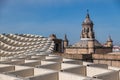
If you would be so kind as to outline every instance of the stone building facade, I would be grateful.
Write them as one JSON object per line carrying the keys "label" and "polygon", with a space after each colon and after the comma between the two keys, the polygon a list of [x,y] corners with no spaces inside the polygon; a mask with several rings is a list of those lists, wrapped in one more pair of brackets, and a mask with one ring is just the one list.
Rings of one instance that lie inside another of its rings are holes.
{"label": "stone building facade", "polygon": [[63,40],[62,39],[58,39],[55,34],[51,34],[49,37],[53,40],[55,44],[54,47],[54,52],[61,52],[59,53],[63,52]]}
{"label": "stone building facade", "polygon": [[61,39],[57,38],[55,34],[51,34],[49,37],[53,40],[55,44],[54,47],[54,52],[56,52],[63,53],[66,47],[68,46],[69,42],[67,38],[67,35],[65,33],[64,39]]}
{"label": "stone building facade", "polygon": [[90,18],[88,11],[85,19],[82,24],[82,29],[80,37],[80,41],[76,43],[71,46],[66,46],[64,49],[64,53],[69,54],[87,54],[98,53],[96,54],[103,53],[107,53],[112,52],[113,42],[110,36],[104,45],[103,45],[97,40],[95,38],[95,33],[93,27],[94,25],[91,19]]}

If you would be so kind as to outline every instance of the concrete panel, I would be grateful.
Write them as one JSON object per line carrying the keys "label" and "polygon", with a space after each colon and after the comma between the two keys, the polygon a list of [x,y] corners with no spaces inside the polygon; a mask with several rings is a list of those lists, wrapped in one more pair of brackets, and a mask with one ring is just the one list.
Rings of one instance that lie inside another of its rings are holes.
{"label": "concrete panel", "polygon": [[25,60],[25,63],[34,62],[39,61],[41,60]]}
{"label": "concrete panel", "polygon": [[111,72],[111,70],[103,69],[105,68],[92,67],[87,67],[87,76],[92,77],[96,75],[103,74],[104,73]]}
{"label": "concrete panel", "polygon": [[108,69],[108,65],[106,64],[88,64],[87,66],[97,67],[102,68]]}
{"label": "concrete panel", "polygon": [[44,60],[45,58],[45,56],[38,56],[34,55],[36,56],[31,56],[31,58],[29,59],[34,60],[32,59],[37,60]]}
{"label": "concrete panel", "polygon": [[52,64],[40,65],[42,66],[37,66],[37,68],[44,68],[54,70],[60,71],[61,69],[61,63],[52,63]]}
{"label": "concrete panel", "polygon": [[15,66],[7,66],[5,67],[0,67],[0,73],[5,72],[14,71],[15,70]]}
{"label": "concrete panel", "polygon": [[26,69],[30,69],[32,67],[22,66],[15,66],[15,71],[20,70]]}
{"label": "concrete panel", "polygon": [[86,66],[90,64],[95,64],[91,62],[87,62],[83,61],[83,65],[85,65]]}
{"label": "concrete panel", "polygon": [[83,80],[87,77],[80,76],[82,75],[77,75],[69,73],[64,72],[63,74],[63,72],[59,72],[59,80]]}
{"label": "concrete panel", "polygon": [[37,62],[30,62],[22,64],[19,65],[26,66],[35,67],[37,65],[41,65],[41,62],[39,61],[35,61]]}
{"label": "concrete panel", "polygon": [[7,75],[1,74],[0,75],[0,80],[20,80],[20,78],[15,77]]}
{"label": "concrete panel", "polygon": [[47,56],[45,61],[49,61],[58,62],[62,62],[63,60],[63,58],[62,57],[58,57],[48,56],[50,57]]}
{"label": "concrete panel", "polygon": [[91,78],[87,78],[85,79],[82,80],[101,80],[103,79]]}
{"label": "concrete panel", "polygon": [[72,60],[74,61],[70,60],[72,61],[62,61],[65,63],[76,64],[82,65],[84,63],[82,61],[78,60]]}
{"label": "concrete panel", "polygon": [[93,76],[95,78],[97,78],[105,80],[119,80],[119,72],[117,71],[113,71],[111,72],[105,73]]}
{"label": "concrete panel", "polygon": [[86,66],[78,66],[80,67],[76,67],[65,69],[63,69],[63,72],[67,72],[79,75],[86,76]]}
{"label": "concrete panel", "polygon": [[34,68],[34,76],[37,76],[47,74],[57,72],[49,69],[38,68]]}
{"label": "concrete panel", "polygon": [[58,77],[58,72],[53,72],[55,73],[46,74],[38,76],[30,77],[29,80],[59,80]]}
{"label": "concrete panel", "polygon": [[27,77],[34,76],[34,69],[32,68],[30,69],[28,69],[16,71],[12,72],[8,72],[8,74],[15,75],[17,77]]}
{"label": "concrete panel", "polygon": [[119,72],[119,80],[120,80],[120,68],[116,67],[109,66],[108,69],[114,70]]}
{"label": "concrete panel", "polygon": [[41,65],[45,65],[55,63],[57,62],[47,61],[41,61]]}
{"label": "concrete panel", "polygon": [[0,64],[0,68],[3,67],[12,66],[10,65],[4,64]]}
{"label": "concrete panel", "polygon": [[79,67],[80,65],[75,64],[63,63],[61,65],[61,70],[70,68]]}
{"label": "concrete panel", "polygon": [[4,64],[8,64],[17,65],[22,64],[26,61],[22,60],[20,60],[16,61],[7,62]]}

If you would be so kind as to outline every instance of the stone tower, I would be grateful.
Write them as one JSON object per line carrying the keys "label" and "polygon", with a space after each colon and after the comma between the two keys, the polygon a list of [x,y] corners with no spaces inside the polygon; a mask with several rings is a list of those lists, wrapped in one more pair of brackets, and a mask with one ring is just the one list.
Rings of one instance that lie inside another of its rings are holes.
{"label": "stone tower", "polygon": [[87,14],[85,19],[82,24],[82,30],[81,35],[81,39],[94,39],[95,38],[93,28],[93,23],[90,19],[90,17],[88,12],[87,10]]}
{"label": "stone tower", "polygon": [[112,52],[112,48],[113,44],[111,37],[108,37],[110,38],[106,41],[108,42],[104,44],[104,45],[99,42],[99,41],[95,39],[95,35],[93,27],[94,25],[91,19],[90,20],[90,16],[88,11],[87,9],[87,13],[85,19],[82,24],[82,28],[80,37],[80,41],[76,43],[74,43],[74,44],[69,46],[65,48],[64,49],[65,53],[70,54],[95,54],[93,53],[98,54],[100,54],[103,53],[101,54],[108,53]]}
{"label": "stone tower", "polygon": [[64,48],[68,46],[69,42],[67,38],[67,35],[65,33],[64,40]]}
{"label": "stone tower", "polygon": [[107,42],[106,43],[107,47],[113,47],[113,42],[111,38],[111,36],[109,36]]}
{"label": "stone tower", "polygon": [[87,9],[87,14],[85,19],[82,24],[82,29],[81,36],[81,40],[86,40],[88,43],[87,47],[88,45],[88,53],[94,53],[94,46],[95,48],[94,43],[95,37],[94,33],[93,26],[94,25],[91,19],[90,18],[88,11]]}

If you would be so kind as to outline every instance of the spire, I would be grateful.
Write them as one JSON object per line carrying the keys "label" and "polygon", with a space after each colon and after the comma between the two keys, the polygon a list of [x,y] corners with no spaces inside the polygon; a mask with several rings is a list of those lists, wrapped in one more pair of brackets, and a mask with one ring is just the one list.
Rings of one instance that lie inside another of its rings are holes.
{"label": "spire", "polygon": [[90,18],[89,15],[89,10],[87,8],[87,13],[86,18]]}
{"label": "spire", "polygon": [[87,8],[87,14],[85,20],[84,19],[83,24],[92,24],[93,26],[93,23],[90,18],[89,14],[89,10]]}
{"label": "spire", "polygon": [[68,41],[67,36],[65,33],[64,40],[64,41]]}
{"label": "spire", "polygon": [[109,35],[107,42],[112,42],[111,36]]}
{"label": "spire", "polygon": [[67,38],[67,35],[65,33],[64,39],[64,43],[63,47],[66,48],[68,46],[69,42]]}

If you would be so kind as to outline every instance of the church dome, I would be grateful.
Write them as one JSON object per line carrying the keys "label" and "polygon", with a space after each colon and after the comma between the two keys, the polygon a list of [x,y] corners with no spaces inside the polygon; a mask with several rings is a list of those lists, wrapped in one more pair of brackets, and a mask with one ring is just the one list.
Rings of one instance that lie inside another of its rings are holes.
{"label": "church dome", "polygon": [[[76,43],[73,45],[71,46],[76,47],[83,47],[87,48],[88,46],[88,40],[80,40],[80,41]],[[94,40],[94,46],[97,47],[102,47],[102,44],[100,43],[98,42],[100,41]]]}

